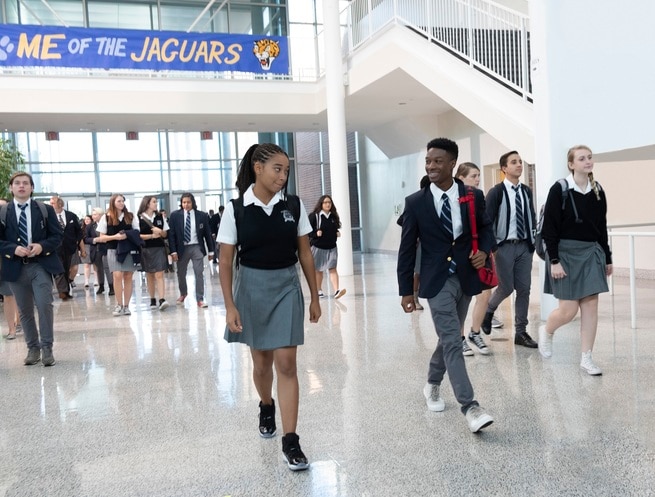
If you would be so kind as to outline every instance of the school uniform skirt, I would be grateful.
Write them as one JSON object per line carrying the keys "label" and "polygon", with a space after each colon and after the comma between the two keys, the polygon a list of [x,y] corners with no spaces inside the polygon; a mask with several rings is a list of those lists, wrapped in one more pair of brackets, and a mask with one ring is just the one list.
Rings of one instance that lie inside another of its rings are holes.
{"label": "school uniform skirt", "polygon": [[239,312],[243,329],[242,333],[231,333],[226,325],[224,339],[231,343],[243,343],[256,350],[271,350],[284,347],[302,345],[304,341],[304,302],[297,270],[295,265],[287,268],[270,270],[255,269],[241,265],[236,272],[236,279],[234,287],[234,301]]}
{"label": "school uniform skirt", "polygon": [[79,259],[82,264],[92,264],[90,257],[91,244],[85,244],[85,250],[86,256]]}
{"label": "school uniform skirt", "polygon": [[546,278],[544,284],[544,293],[553,294],[557,299],[566,300],[579,300],[585,297],[609,291],[608,290],[606,271],[606,255],[598,243],[564,239],[560,240],[558,248],[560,261],[567,274],[563,279],[553,279],[550,272],[550,264],[547,264]]}
{"label": "school uniform skirt", "polygon": [[324,249],[313,246],[312,245],[311,250],[314,260],[315,270],[321,272],[331,269],[337,268],[338,251],[336,246],[331,249]]}
{"label": "school uniform skirt", "polygon": [[119,271],[124,272],[132,272],[137,269],[133,262],[132,254],[127,254],[125,259],[123,262],[119,262],[117,258],[117,249],[107,249],[107,258],[109,270],[111,272]]}
{"label": "school uniform skirt", "polygon": [[168,259],[165,246],[160,247],[143,247],[141,250],[141,269],[147,273],[154,273],[164,271],[168,268]]}

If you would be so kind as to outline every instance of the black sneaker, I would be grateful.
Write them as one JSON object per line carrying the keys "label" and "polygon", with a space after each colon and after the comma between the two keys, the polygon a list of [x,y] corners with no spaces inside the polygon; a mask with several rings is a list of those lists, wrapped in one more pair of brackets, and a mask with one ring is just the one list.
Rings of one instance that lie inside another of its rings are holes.
{"label": "black sneaker", "polygon": [[270,438],[274,436],[276,432],[275,413],[275,404],[273,399],[271,405],[264,405],[260,400],[259,406],[260,410],[259,419],[259,432],[261,437],[266,438]]}
{"label": "black sneaker", "polygon": [[292,432],[285,435],[282,439],[283,452],[288,466],[292,471],[299,471],[309,468],[309,464],[306,457],[300,447],[298,434]]}
{"label": "black sneaker", "polygon": [[483,320],[481,324],[481,330],[488,336],[491,332],[493,316],[494,312],[486,312]]}

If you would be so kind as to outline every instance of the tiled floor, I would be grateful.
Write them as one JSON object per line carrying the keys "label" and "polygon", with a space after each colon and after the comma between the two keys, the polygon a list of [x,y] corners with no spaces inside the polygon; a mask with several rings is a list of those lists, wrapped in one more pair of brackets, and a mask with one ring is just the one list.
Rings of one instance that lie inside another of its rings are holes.
{"label": "tiled floor", "polygon": [[[544,362],[536,350],[513,347],[509,301],[498,312],[506,327],[491,338],[492,355],[465,359],[478,399],[495,418],[495,423],[479,435],[470,434],[447,381],[442,389],[447,408],[442,414],[427,411],[422,393],[428,361],[437,339],[427,310],[406,316],[399,307],[393,256],[368,254],[356,260],[356,276],[341,278],[348,292],[340,301],[325,299],[320,324],[306,326],[306,344],[299,349],[300,411],[298,433],[312,465],[309,471],[292,474],[281,461],[281,437],[263,440],[257,434],[257,395],[252,384],[250,356],[246,348],[223,341],[224,312],[218,278],[207,271],[209,309],[173,306],[164,312],[150,310],[142,286],[136,286],[131,317],[112,317],[109,297],[96,298],[93,291],[77,287],[73,301],[55,303],[56,367],[22,366],[26,346],[20,340],[0,342],[0,496],[448,496],[459,495],[528,496],[643,496],[655,494],[655,305],[655,290],[649,281],[638,284],[638,330],[631,330],[627,280],[615,279],[615,296],[601,296],[600,327],[594,357],[604,371],[603,377],[590,377],[579,370],[578,320],[556,333],[553,358]],[[536,339],[539,322],[538,292],[533,290],[530,331]],[[167,275],[167,297],[172,303],[177,296],[175,276]]]}

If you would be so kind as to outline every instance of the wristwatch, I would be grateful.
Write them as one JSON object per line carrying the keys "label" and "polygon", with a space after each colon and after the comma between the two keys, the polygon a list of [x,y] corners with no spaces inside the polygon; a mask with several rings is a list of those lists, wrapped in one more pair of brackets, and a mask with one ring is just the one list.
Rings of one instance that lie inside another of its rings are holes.
{"label": "wristwatch", "polygon": [[555,265],[560,263],[560,260],[556,258],[554,258],[550,260],[551,265]]}

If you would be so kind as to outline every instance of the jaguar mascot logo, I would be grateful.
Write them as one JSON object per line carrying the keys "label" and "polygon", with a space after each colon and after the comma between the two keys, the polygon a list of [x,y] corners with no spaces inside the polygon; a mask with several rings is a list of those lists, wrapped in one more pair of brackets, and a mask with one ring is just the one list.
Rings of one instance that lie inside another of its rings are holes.
{"label": "jaguar mascot logo", "polygon": [[280,53],[280,47],[278,42],[268,39],[263,39],[254,42],[253,54],[259,59],[261,68],[266,71],[269,71],[274,60]]}

